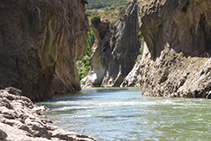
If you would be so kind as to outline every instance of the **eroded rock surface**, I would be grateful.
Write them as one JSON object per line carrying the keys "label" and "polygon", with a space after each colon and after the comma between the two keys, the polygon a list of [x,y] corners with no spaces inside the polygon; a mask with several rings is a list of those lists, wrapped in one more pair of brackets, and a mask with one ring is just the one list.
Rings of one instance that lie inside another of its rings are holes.
{"label": "eroded rock surface", "polygon": [[146,1],[140,0],[140,11],[139,13],[142,25],[141,29],[146,43],[144,49],[144,53],[141,61],[137,63],[133,70],[125,79],[121,86],[140,86],[144,95],[155,96],[178,97],[208,98],[210,98],[211,88],[211,67],[210,63],[211,43],[211,2],[210,0],[150,0]]}
{"label": "eroded rock surface", "polygon": [[165,48],[167,44],[177,52],[177,53],[182,52],[188,56],[205,57],[211,53],[211,22],[210,18],[211,10],[210,12],[211,5],[211,1],[207,0],[151,0],[147,1],[140,0],[140,15],[142,24],[142,28],[141,28],[143,35],[148,47],[151,54],[153,58],[159,57],[161,51]]}
{"label": "eroded rock surface", "polygon": [[201,98],[210,98],[211,88],[211,67],[210,65],[211,59],[207,58],[195,57],[185,57],[183,53],[177,53],[172,49],[164,49],[161,53],[160,57],[158,57],[155,62],[151,59],[149,54],[146,58],[140,61],[129,75],[127,76],[121,86],[131,86],[142,87],[142,91],[144,95],[150,96],[163,97],[178,97]]}
{"label": "eroded rock surface", "polygon": [[80,135],[73,132],[68,132],[61,129],[55,126],[50,125],[47,123],[51,122],[47,120],[46,117],[40,115],[40,111],[41,112],[48,110],[46,107],[34,105],[30,99],[26,97],[15,94],[12,94],[8,92],[12,89],[13,91],[20,92],[20,90],[10,87],[10,88],[2,90],[0,90],[0,140],[7,141],[13,141],[17,140],[18,141],[23,140],[32,141],[36,140],[37,141],[45,141],[52,140],[59,141],[57,140],[74,141],[93,141],[94,139],[90,137],[84,135]]}
{"label": "eroded rock surface", "polygon": [[3,88],[10,86],[16,87],[22,90],[24,95],[28,96],[31,100],[38,100],[51,97],[52,93],[57,93],[70,92],[80,90],[80,84],[75,61],[82,57],[85,51],[88,26],[88,21],[85,15],[84,1],[78,0],[17,0],[4,1],[0,0],[0,49],[0,87]]}
{"label": "eroded rock surface", "polygon": [[140,46],[139,47],[138,33],[139,29],[136,0],[131,0],[126,9],[124,14],[122,14],[118,20],[109,28],[109,23],[105,22],[100,23],[97,25],[92,25],[92,28],[96,36],[98,41],[93,47],[93,52],[92,56],[91,69],[87,77],[82,80],[82,82],[86,87],[89,86],[118,87],[131,70],[135,64],[135,60],[136,60]]}

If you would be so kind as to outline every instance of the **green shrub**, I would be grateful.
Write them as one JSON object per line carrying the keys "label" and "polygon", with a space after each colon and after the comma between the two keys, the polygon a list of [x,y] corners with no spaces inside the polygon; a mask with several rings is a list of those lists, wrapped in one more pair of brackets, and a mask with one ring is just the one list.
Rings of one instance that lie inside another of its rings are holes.
{"label": "green shrub", "polygon": [[112,41],[115,41],[116,40],[116,36],[114,34],[111,38]]}
{"label": "green shrub", "polygon": [[87,17],[90,16],[94,15],[94,12],[91,10],[86,10],[85,13]]}
{"label": "green shrub", "polygon": [[100,23],[101,21],[100,17],[99,16],[95,16],[91,18],[91,23],[94,25],[96,25]]}
{"label": "green shrub", "polygon": [[139,39],[142,35],[141,29],[138,33],[138,37]]}
{"label": "green shrub", "polygon": [[87,0],[89,4],[87,6],[86,4],[86,9],[95,9],[108,8],[110,9],[111,7],[114,11],[115,9],[118,10],[122,8],[120,7],[124,7],[127,3],[127,0]]}
{"label": "green shrub", "polygon": [[138,62],[142,59],[143,49],[143,44],[139,50],[139,54],[140,53],[137,57],[136,62]]}
{"label": "green shrub", "polygon": [[123,19],[125,18],[121,17],[118,19],[122,22],[125,20]]}
{"label": "green shrub", "polygon": [[80,78],[81,79],[83,79],[88,73],[91,67],[91,63],[92,47],[93,45],[96,41],[96,39],[93,31],[91,29],[88,31],[88,35],[87,42],[86,51],[84,55],[80,61],[79,59],[76,63],[78,71]]}
{"label": "green shrub", "polygon": [[125,8],[121,8],[123,9],[119,10],[119,15],[121,15],[125,14]]}
{"label": "green shrub", "polygon": [[91,67],[91,57],[86,55],[82,58],[82,59],[76,62],[76,63],[78,70],[78,74],[79,72],[80,79],[83,79],[88,73]]}
{"label": "green shrub", "polygon": [[114,22],[110,23],[110,30],[114,30],[115,29]]}
{"label": "green shrub", "polygon": [[210,55],[207,51],[206,53],[207,57],[210,57]]}

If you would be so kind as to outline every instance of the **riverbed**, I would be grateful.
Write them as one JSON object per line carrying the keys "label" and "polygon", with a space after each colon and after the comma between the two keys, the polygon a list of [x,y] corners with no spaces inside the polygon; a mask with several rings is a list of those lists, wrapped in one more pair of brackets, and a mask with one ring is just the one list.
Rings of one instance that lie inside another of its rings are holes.
{"label": "riverbed", "polygon": [[52,109],[50,112],[44,113],[54,122],[52,123],[66,130],[75,132],[93,137],[99,141],[131,141],[154,140],[152,141],[161,140],[163,141],[168,140],[191,140],[189,141],[198,140],[211,140],[211,100],[201,99],[170,98],[159,98],[142,96],[141,90],[136,88],[114,88],[110,89],[95,88],[85,89],[74,94],[68,94],[59,96],[47,101],[36,103],[39,105],[44,105]]}

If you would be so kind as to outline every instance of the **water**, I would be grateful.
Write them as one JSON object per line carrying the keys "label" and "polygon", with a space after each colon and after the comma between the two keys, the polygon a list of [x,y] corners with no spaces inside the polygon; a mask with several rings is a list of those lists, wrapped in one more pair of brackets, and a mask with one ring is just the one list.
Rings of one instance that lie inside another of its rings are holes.
{"label": "water", "polygon": [[60,97],[57,97],[49,101],[38,103],[40,105],[45,105],[53,110],[45,114],[49,116],[52,121],[58,126],[66,130],[88,135],[100,141],[137,141],[148,140],[157,141],[180,140],[178,141],[188,140],[192,141],[197,140],[211,140],[211,101],[204,99],[193,99],[173,98],[175,99],[146,97],[142,96],[141,91],[132,89],[85,89],[78,93],[73,95],[64,95]]}

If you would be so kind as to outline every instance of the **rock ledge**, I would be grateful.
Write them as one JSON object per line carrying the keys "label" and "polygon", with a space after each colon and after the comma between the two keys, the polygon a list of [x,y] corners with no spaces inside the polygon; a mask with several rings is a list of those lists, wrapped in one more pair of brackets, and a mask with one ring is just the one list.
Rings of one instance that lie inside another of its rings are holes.
{"label": "rock ledge", "polygon": [[22,92],[18,89],[11,87],[10,87],[3,90],[0,90],[0,140],[7,141],[23,140],[32,141],[43,141],[52,140],[56,141],[60,140],[73,141],[93,141],[94,139],[90,137],[84,135],[80,135],[73,132],[68,132],[63,130],[58,127],[47,124],[51,122],[51,121],[46,120],[46,118],[40,114],[41,111],[45,111],[49,110],[49,109],[43,106],[38,106],[32,103],[32,101],[28,98],[24,96],[19,96]]}

